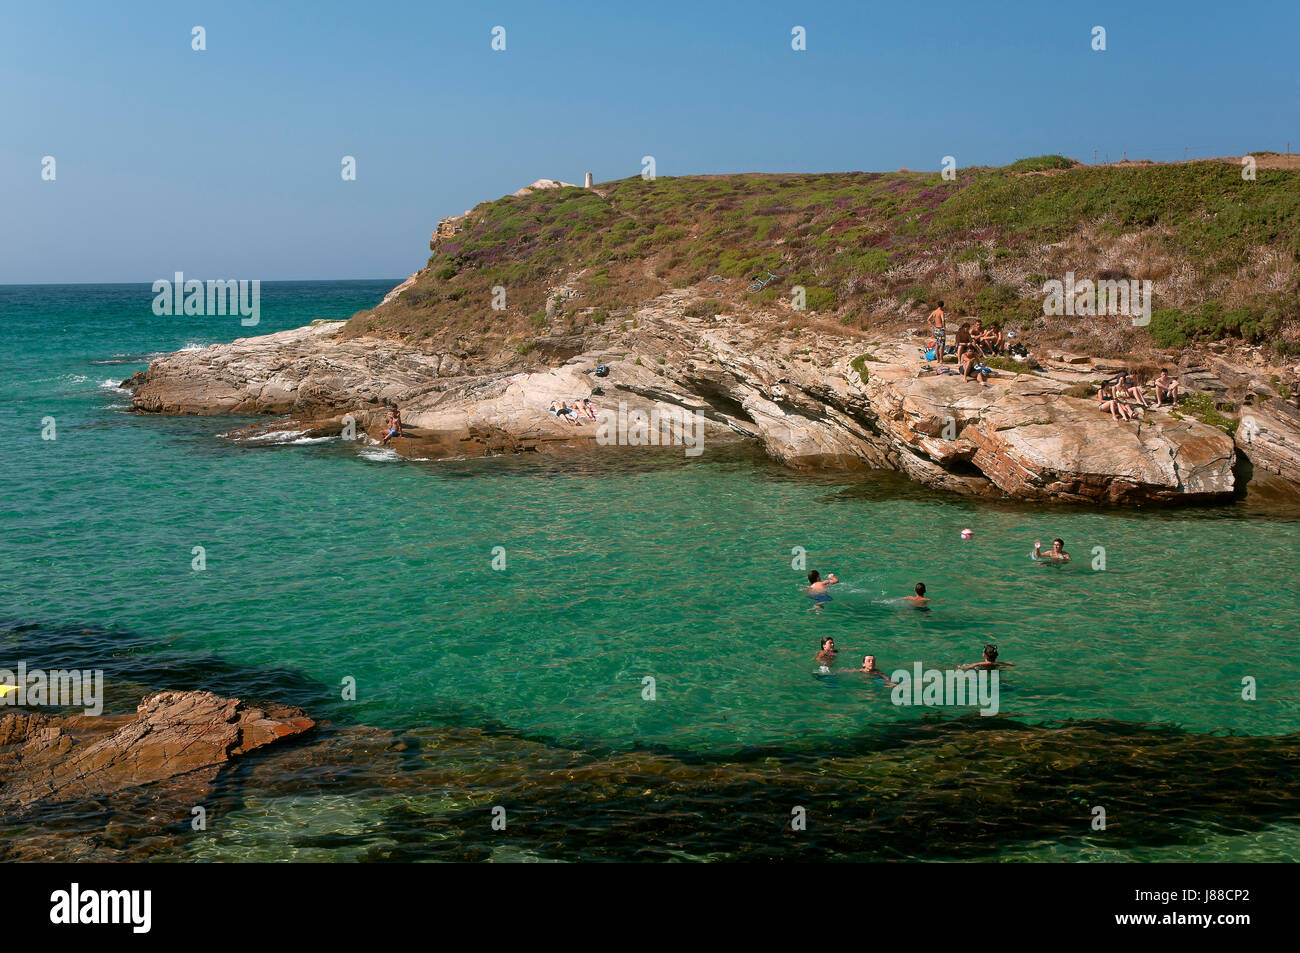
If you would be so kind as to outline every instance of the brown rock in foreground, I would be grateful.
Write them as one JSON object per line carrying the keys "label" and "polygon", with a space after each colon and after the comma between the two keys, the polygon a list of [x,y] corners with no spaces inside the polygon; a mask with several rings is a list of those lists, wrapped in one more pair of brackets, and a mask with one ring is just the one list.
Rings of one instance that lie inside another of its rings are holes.
{"label": "brown rock in foreground", "polygon": [[18,711],[0,718],[0,810],[25,807],[38,801],[53,802],[98,797],[216,767],[250,751],[310,731],[316,723],[297,708],[276,705],[256,707],[208,692],[164,692],[143,698],[135,716],[88,717],[55,717]]}

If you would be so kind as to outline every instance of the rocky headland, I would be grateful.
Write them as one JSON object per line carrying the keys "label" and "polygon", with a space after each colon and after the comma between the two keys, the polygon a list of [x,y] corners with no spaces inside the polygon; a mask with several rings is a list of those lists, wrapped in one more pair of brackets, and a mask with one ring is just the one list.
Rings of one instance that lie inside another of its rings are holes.
{"label": "rocky headland", "polygon": [[[1203,503],[1230,499],[1252,481],[1293,493],[1300,484],[1300,414],[1294,396],[1300,374],[1282,343],[1292,306],[1271,289],[1295,283],[1297,270],[1271,250],[1255,250],[1269,265],[1232,266],[1263,289],[1227,318],[1208,304],[1200,313],[1158,310],[1149,328],[1107,316],[1053,321],[1044,316],[1035,265],[1049,274],[1072,261],[1119,263],[1097,274],[1127,278],[1169,272],[1177,243],[1152,231],[1101,233],[1060,213],[1061,242],[1034,245],[1014,230],[945,227],[956,239],[944,260],[910,236],[919,220],[933,226],[949,208],[962,226],[998,215],[1008,189],[1050,190],[1073,177],[1105,176],[1120,200],[1130,176],[1173,188],[1189,175],[1217,177],[1210,166],[1092,170],[1059,162],[1040,170],[984,170],[959,189],[926,191],[927,180],[858,173],[817,177],[694,177],[670,186],[625,181],[586,189],[547,179],[437,224],[428,265],[394,288],[375,309],[352,317],[165,356],[125,382],[137,412],[266,416],[268,420],[230,436],[271,441],[279,435],[377,437],[391,408],[400,408],[406,433],[390,445],[413,459],[446,459],[523,452],[559,453],[610,442],[611,424],[637,412],[698,421],[702,442],[755,441],[773,459],[795,468],[870,468],[896,470],[928,486],[973,496],[1111,504]],[[1029,359],[1000,358],[987,385],[936,372],[923,358],[926,310],[940,295],[949,299],[949,327],[978,316],[1018,330]],[[1119,422],[1097,409],[1096,386],[1128,367],[1143,375],[1164,365],[1183,383],[1187,403]],[[604,416],[575,426],[547,412],[552,402],[591,398]],[[1214,290],[1192,274],[1173,273],[1164,286],[1184,302]],[[786,276],[770,288],[756,289],[743,274],[768,260]],[[753,194],[753,211],[770,220],[750,236],[741,198]],[[872,314],[852,309],[877,286],[896,293],[871,299]],[[748,242],[773,256],[736,260]],[[835,185],[821,206],[797,199]],[[1192,233],[1201,221],[1173,222],[1168,226]],[[899,201],[920,211],[896,221]],[[795,287],[808,299],[800,308],[786,292]],[[817,225],[831,244],[812,247]],[[716,219],[729,227],[700,235]]]}

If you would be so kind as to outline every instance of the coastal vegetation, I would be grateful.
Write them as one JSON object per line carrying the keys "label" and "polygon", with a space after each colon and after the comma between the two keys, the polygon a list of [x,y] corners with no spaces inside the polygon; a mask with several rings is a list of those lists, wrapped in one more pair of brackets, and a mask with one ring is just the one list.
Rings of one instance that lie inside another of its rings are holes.
{"label": "coastal vegetation", "polygon": [[[714,175],[620,179],[589,190],[574,187],[540,190],[479,204],[436,241],[429,263],[406,292],[384,306],[354,315],[348,333],[385,333],[408,340],[464,338],[509,345],[623,319],[642,303],[673,288],[704,287],[708,300],[692,306],[699,317],[746,308],[779,309],[789,328],[831,318],[848,333],[912,324],[941,297],[955,315],[975,315],[1045,340],[1072,338],[1077,349],[1104,356],[1232,338],[1267,344],[1280,356],[1300,352],[1300,170],[1260,167],[1254,181],[1243,180],[1239,166],[1224,161],[1086,166],[1060,156],[1040,156],[1001,167],[960,169],[954,181],[926,172]],[[1043,283],[1068,272],[1082,279],[1152,280],[1157,306],[1148,327],[1106,317],[1042,316]],[[483,320],[495,288],[506,289],[506,307]],[[789,307],[794,287],[804,288],[805,310]],[[780,277],[751,292],[751,280],[770,272]]]}

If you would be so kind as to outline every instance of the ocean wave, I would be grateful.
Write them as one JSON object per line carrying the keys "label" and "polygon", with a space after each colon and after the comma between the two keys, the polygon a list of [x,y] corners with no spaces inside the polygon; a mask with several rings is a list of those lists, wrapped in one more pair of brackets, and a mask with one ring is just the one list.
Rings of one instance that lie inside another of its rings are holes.
{"label": "ocean wave", "polygon": [[358,450],[358,455],[366,459],[378,462],[396,462],[402,459],[401,455],[392,449],[386,448],[371,447]]}
{"label": "ocean wave", "polygon": [[99,384],[100,388],[117,392],[117,393],[130,394],[130,390],[120,386],[120,380],[112,379],[106,379]]}

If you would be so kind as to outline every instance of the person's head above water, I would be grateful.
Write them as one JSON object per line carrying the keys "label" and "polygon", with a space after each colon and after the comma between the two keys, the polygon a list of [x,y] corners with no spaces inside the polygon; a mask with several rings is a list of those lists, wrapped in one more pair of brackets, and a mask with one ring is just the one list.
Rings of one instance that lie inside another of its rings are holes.
{"label": "person's head above water", "polygon": [[873,670],[875,667],[875,655],[865,655],[863,662],[863,670]]}
{"label": "person's head above water", "polygon": [[1059,552],[1064,550],[1064,542],[1062,538],[1057,538],[1053,540],[1053,550]]}
{"label": "person's head above water", "polygon": [[821,644],[821,648],[823,651],[834,648],[834,642],[833,637],[822,637]]}
{"label": "person's head above water", "polygon": [[998,656],[998,648],[992,644],[986,644],[983,649],[983,656],[984,660],[991,663],[996,661]]}
{"label": "person's head above water", "polygon": [[808,579],[809,583],[815,583],[819,581],[820,576],[819,571],[813,570],[808,572]]}
{"label": "person's head above water", "polygon": [[926,591],[926,587],[924,583],[918,582],[914,587],[916,595],[923,597]]}

